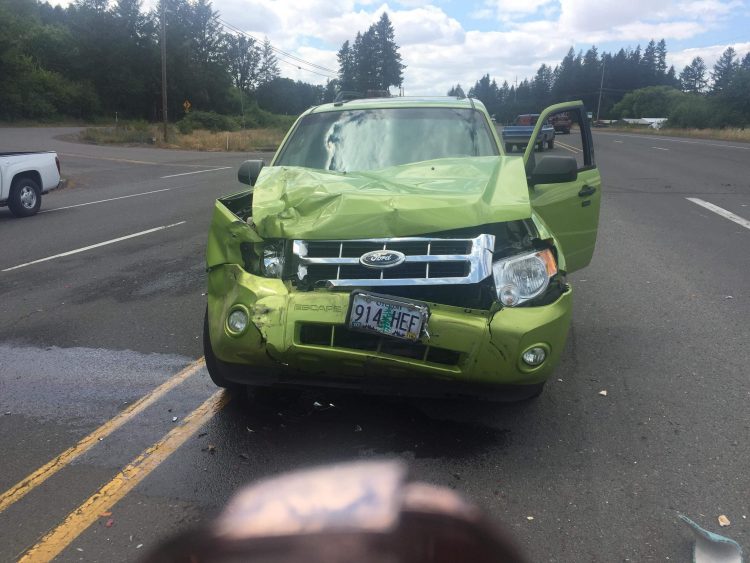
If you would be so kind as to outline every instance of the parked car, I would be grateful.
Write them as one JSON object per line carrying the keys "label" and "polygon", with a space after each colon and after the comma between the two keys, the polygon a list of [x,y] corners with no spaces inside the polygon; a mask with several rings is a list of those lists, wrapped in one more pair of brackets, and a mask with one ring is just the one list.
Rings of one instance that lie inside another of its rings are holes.
{"label": "parked car", "polygon": [[[597,233],[601,185],[587,124],[582,126],[584,159],[580,167],[575,156],[536,156],[532,150],[522,158],[501,155],[499,137],[484,106],[477,100],[388,98],[346,101],[314,107],[299,116],[268,167],[261,161],[247,161],[239,168],[238,179],[254,188],[216,200],[207,243],[208,298],[204,327],[205,360],[210,376],[220,387],[333,387],[406,395],[468,395],[487,398],[537,395],[559,361],[570,323],[573,290],[566,277],[591,261]],[[546,109],[529,138],[543,134],[542,125],[553,111],[583,112],[582,102],[571,102]]]}
{"label": "parked car", "polygon": [[552,117],[550,121],[555,131],[561,133],[565,134],[569,134],[572,126],[572,121],[567,113],[560,113]]}
{"label": "parked car", "polygon": [[36,214],[41,206],[42,194],[58,187],[60,183],[60,163],[56,152],[28,152],[0,153],[0,206],[8,206],[13,215],[17,217],[24,217]]}
{"label": "parked car", "polygon": [[516,117],[512,126],[505,126],[502,130],[502,137],[506,153],[511,153],[517,148],[522,148],[527,146],[532,138],[535,138],[536,149],[543,152],[545,145],[550,149],[554,149],[555,129],[548,120],[543,120],[543,125],[541,129],[541,133],[538,137],[532,137],[540,114],[523,114]]}

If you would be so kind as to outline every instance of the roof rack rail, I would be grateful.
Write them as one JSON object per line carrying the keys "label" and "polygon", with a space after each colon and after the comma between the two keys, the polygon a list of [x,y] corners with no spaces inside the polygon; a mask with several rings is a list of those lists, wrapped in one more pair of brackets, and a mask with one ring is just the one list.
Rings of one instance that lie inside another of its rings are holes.
{"label": "roof rack rail", "polygon": [[391,94],[389,90],[380,90],[370,89],[363,93],[355,91],[342,91],[338,92],[334,100],[334,104],[339,105],[352,100],[366,98],[390,98]]}
{"label": "roof rack rail", "polygon": [[361,92],[353,91],[339,91],[334,99],[334,103],[340,103],[351,100],[363,98],[365,96]]}

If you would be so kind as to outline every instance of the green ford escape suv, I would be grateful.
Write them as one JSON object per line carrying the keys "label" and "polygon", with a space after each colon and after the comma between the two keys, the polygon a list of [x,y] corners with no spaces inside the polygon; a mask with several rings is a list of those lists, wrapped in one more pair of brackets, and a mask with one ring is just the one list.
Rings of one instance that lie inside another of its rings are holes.
{"label": "green ford escape suv", "polygon": [[570,323],[573,291],[565,276],[590,263],[597,233],[601,186],[587,116],[581,101],[548,107],[537,122],[537,129],[556,114],[565,112],[574,123],[571,136],[544,155],[530,142],[522,156],[503,155],[499,135],[482,103],[469,98],[398,98],[341,101],[311,108],[296,121],[268,167],[261,161],[246,161],[237,176],[253,188],[216,201],[207,247],[208,299],[204,331],[205,360],[213,381],[220,386],[329,387],[404,395],[468,395],[489,398],[538,395],[559,360]]}

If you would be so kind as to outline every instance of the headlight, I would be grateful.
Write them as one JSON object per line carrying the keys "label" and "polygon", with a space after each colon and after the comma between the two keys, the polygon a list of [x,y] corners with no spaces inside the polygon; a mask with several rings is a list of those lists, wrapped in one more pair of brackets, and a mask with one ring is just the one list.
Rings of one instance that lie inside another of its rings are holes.
{"label": "headlight", "polygon": [[283,243],[278,242],[266,244],[263,249],[261,267],[263,276],[271,278],[281,278],[283,273],[284,265],[284,248]]}
{"label": "headlight", "polygon": [[543,293],[549,285],[549,279],[557,273],[557,267],[554,257],[549,249],[537,252],[510,257],[493,263],[493,275],[498,298],[503,305],[513,307],[536,297]]}

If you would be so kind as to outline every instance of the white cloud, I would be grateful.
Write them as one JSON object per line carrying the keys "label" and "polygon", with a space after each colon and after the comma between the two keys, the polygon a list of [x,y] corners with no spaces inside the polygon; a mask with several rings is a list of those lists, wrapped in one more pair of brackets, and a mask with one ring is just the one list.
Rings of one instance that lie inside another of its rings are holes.
{"label": "white cloud", "polygon": [[485,5],[493,9],[499,19],[504,20],[511,18],[519,14],[533,14],[542,7],[548,4],[555,2],[557,0],[486,0]]}
{"label": "white cloud", "polygon": [[690,48],[685,49],[668,54],[668,64],[673,65],[678,73],[686,66],[696,57],[702,57],[710,71],[720,56],[729,46],[733,47],[738,54],[740,58],[750,51],[750,42],[744,42],[742,43],[724,44]]}

